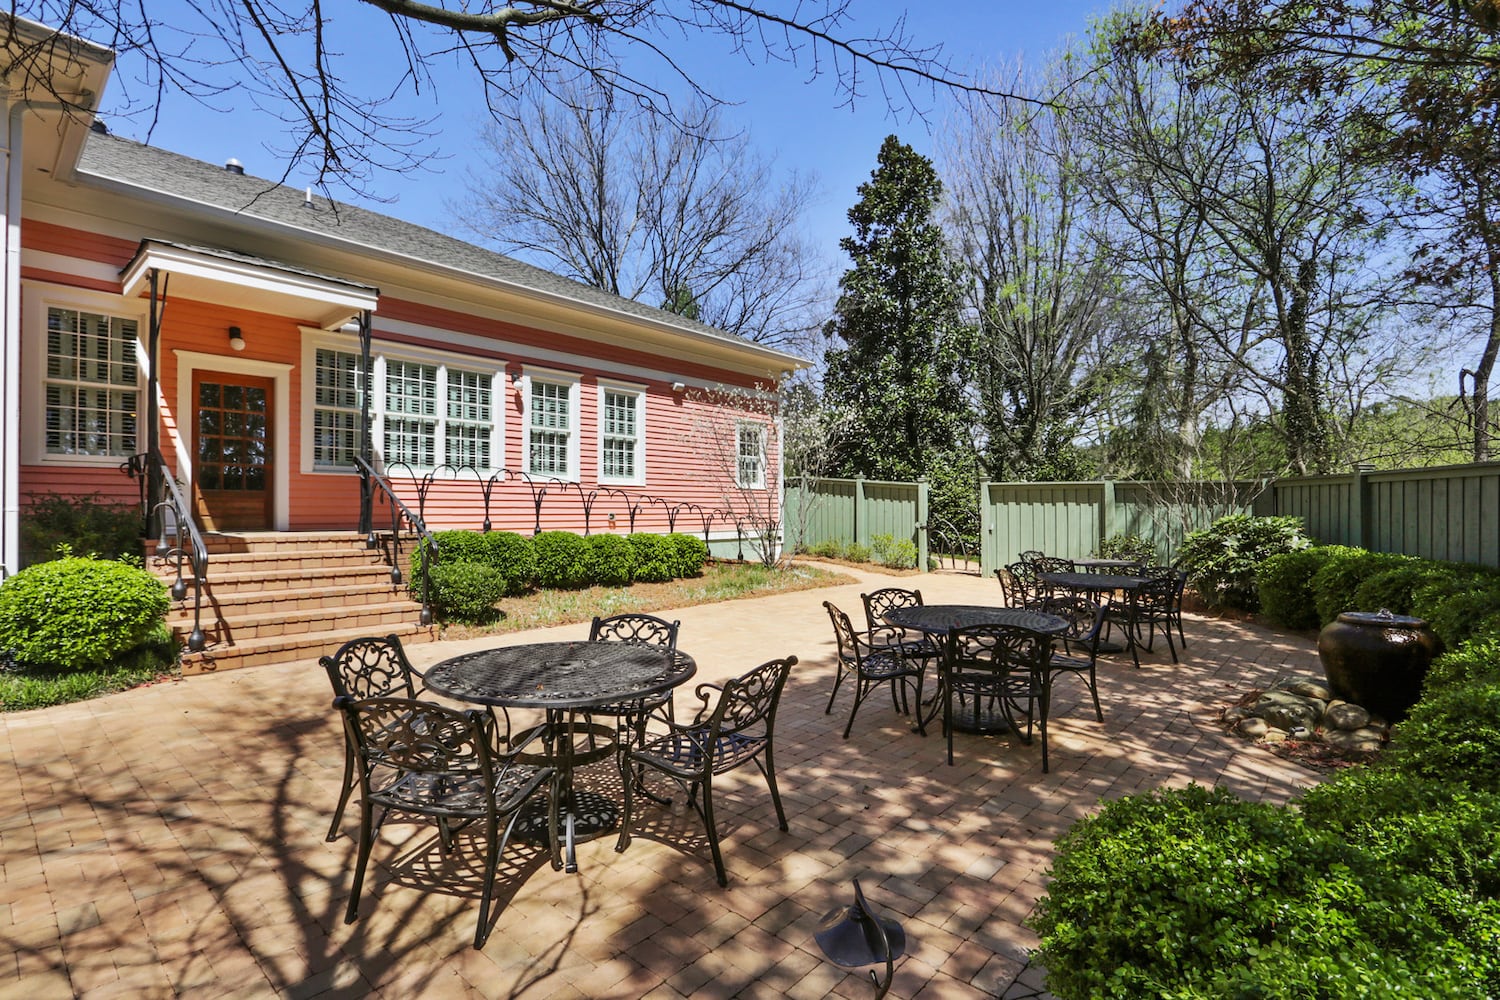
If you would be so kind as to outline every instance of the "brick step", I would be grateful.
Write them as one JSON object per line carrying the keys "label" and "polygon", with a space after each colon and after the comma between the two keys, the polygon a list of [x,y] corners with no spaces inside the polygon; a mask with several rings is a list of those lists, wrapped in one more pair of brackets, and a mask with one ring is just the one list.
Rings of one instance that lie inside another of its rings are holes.
{"label": "brick step", "polygon": [[436,629],[413,622],[377,628],[343,628],[339,630],[250,639],[232,644],[213,644],[200,653],[183,653],[182,669],[185,676],[309,659],[311,669],[317,670],[316,657],[332,653],[346,641],[363,636],[396,634],[405,645],[436,639]]}
{"label": "brick step", "polygon": [[268,572],[219,573],[211,563],[208,579],[208,594],[220,600],[232,595],[262,591],[268,592],[294,590],[329,589],[342,586],[391,584],[391,571],[389,565],[369,564],[346,566],[318,566]]}
{"label": "brick step", "polygon": [[[387,574],[378,582],[326,587],[266,590],[250,589],[229,593],[214,591],[211,597],[205,595],[204,614],[232,618],[244,615],[283,613],[330,608],[355,608],[366,605],[403,601],[417,605],[409,599],[407,586],[390,584]],[[191,622],[193,604],[191,591],[186,599],[176,603],[171,613],[173,622]]]}
{"label": "brick step", "polygon": [[[367,551],[365,536],[353,531],[292,532],[205,533],[203,538],[211,560],[215,557],[249,553],[261,553],[292,550],[317,551],[351,551],[355,549]],[[147,539],[143,548],[148,555],[155,555],[155,539]],[[407,542],[403,539],[403,548],[409,548]],[[380,534],[382,541],[387,534]]]}
{"label": "brick step", "polygon": [[[383,565],[380,553],[366,549],[361,545],[357,548],[348,546],[337,550],[317,550],[295,549],[211,555],[208,562],[210,579],[225,573],[271,572],[325,566]],[[167,561],[152,567],[154,571],[175,574],[175,563]]]}
{"label": "brick step", "polygon": [[[354,628],[374,632],[394,626],[418,621],[421,610],[420,606],[410,601],[401,600],[382,603],[257,614],[237,614],[218,618],[205,614],[202,624],[205,635],[210,643],[224,641],[236,644],[255,639]],[[191,609],[182,619],[169,618],[169,624],[185,632],[192,630]]]}

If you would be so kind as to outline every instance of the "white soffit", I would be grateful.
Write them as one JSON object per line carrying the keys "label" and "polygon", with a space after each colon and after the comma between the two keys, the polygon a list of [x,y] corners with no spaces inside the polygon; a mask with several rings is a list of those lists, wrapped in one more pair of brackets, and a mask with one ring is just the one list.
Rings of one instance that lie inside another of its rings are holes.
{"label": "white soffit", "polygon": [[375,310],[379,295],[377,288],[308,272],[260,258],[145,239],[121,276],[125,296],[138,296],[148,293],[150,272],[154,269],[172,277],[167,284],[167,294],[224,306],[290,317],[300,323],[328,330],[338,329],[367,309]]}

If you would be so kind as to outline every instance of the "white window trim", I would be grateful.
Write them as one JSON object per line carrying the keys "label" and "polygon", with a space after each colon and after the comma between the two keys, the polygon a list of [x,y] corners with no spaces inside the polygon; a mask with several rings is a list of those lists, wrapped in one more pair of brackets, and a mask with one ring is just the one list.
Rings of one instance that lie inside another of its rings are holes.
{"label": "white window trim", "polygon": [[47,312],[52,307],[100,314],[135,321],[137,325],[136,357],[137,379],[136,452],[144,452],[147,438],[149,368],[146,345],[149,334],[149,308],[144,301],[107,293],[27,281],[23,282],[22,295],[25,334],[22,367],[22,419],[26,428],[21,447],[22,461],[27,464],[57,466],[97,466],[118,469],[127,456],[55,455],[46,451],[45,387],[47,367]]}
{"label": "white window trim", "polygon": [[[488,376],[491,382],[490,468],[479,471],[494,473],[504,466],[505,416],[509,387],[503,361],[403,344],[389,344],[376,341],[372,346],[371,392],[370,396],[371,446],[379,466],[383,466],[386,359],[435,365],[440,369],[439,390],[435,420],[438,427],[434,456],[440,465],[445,457],[444,436],[447,420],[447,369],[451,367]],[[351,469],[313,465],[313,430],[315,399],[316,352],[319,348],[359,354],[359,338],[351,335],[330,334],[315,328],[302,327],[302,450],[301,471],[305,474],[348,476]],[[431,467],[412,466],[418,472],[431,471]]]}
{"label": "white window trim", "polygon": [[[646,386],[600,378],[598,384],[596,411],[596,446],[598,481],[605,484],[639,486],[647,485],[645,461],[646,457],[646,417],[647,401]],[[634,468],[636,473],[631,477],[608,476],[604,475],[605,400],[608,393],[634,396],[636,403],[636,439]]]}
{"label": "white window trim", "polygon": [[540,478],[572,482],[580,482],[580,426],[581,376],[573,373],[525,365],[519,387],[522,403],[520,418],[521,469],[531,476],[531,389],[533,380],[569,385],[569,414],[570,430],[567,454],[567,471],[563,476],[544,475]]}
{"label": "white window trim", "polygon": [[[765,490],[767,477],[767,426],[759,421],[739,420],[735,424],[735,467],[734,475],[736,488]],[[760,453],[758,466],[759,474],[755,481],[749,482],[742,480],[740,475],[739,448],[741,432],[747,427],[755,429],[760,441]]]}
{"label": "white window trim", "polygon": [[176,419],[174,432],[170,434],[170,446],[176,449],[178,479],[186,484],[192,481],[194,451],[192,447],[192,415],[196,413],[196,404],[192,396],[193,377],[196,371],[216,371],[271,379],[273,383],[272,484],[273,521],[275,530],[287,530],[289,526],[290,502],[290,401],[293,366],[289,364],[251,360],[231,355],[216,355],[184,350],[173,350],[177,365],[177,400],[174,415],[189,414],[188,420]]}

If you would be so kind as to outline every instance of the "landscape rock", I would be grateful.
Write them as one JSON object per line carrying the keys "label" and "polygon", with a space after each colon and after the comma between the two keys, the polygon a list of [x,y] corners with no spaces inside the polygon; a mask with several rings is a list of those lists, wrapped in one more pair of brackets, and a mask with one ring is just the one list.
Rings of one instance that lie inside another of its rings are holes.
{"label": "landscape rock", "polygon": [[1325,726],[1334,730],[1351,731],[1359,730],[1369,726],[1371,719],[1370,713],[1360,706],[1349,702],[1340,701],[1330,705],[1324,715]]}
{"label": "landscape rock", "polygon": [[1274,690],[1263,693],[1253,706],[1254,714],[1266,720],[1274,729],[1289,730],[1298,726],[1312,730],[1318,725],[1322,711],[1322,702],[1283,691]]}

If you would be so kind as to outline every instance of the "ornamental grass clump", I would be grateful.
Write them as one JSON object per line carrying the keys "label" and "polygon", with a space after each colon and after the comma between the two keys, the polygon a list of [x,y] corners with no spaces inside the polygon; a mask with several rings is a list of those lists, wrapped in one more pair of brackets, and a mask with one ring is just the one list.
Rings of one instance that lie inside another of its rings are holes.
{"label": "ornamental grass clump", "polygon": [[8,650],[20,665],[80,670],[102,665],[146,643],[164,621],[170,603],[165,585],[145,570],[108,560],[71,557],[38,564],[20,571],[0,584],[0,650]]}

